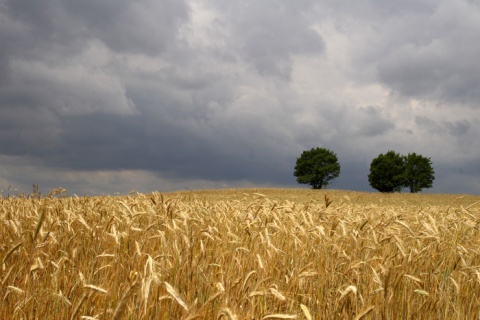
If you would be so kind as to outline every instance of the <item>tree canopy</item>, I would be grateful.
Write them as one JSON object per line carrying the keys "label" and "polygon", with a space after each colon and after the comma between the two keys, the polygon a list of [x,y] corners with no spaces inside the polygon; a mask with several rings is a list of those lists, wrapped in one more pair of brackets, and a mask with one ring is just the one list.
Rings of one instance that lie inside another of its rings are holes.
{"label": "tree canopy", "polygon": [[400,191],[400,190],[404,184],[405,178],[405,161],[403,156],[391,150],[385,154],[381,154],[376,158],[372,160],[370,167],[370,174],[368,175],[368,179],[371,186],[381,192],[387,192]]}
{"label": "tree canopy", "polygon": [[296,164],[294,172],[294,176],[297,177],[297,182],[303,184],[310,184],[313,189],[319,189],[326,188],[331,180],[338,177],[340,173],[340,165],[336,154],[328,149],[322,148],[311,148],[313,149],[304,151],[299,158],[297,158]]}
{"label": "tree canopy", "polygon": [[433,184],[434,176],[434,172],[430,158],[424,157],[415,153],[411,153],[405,157],[405,161],[406,179],[403,187],[409,188],[411,193],[415,193],[420,191],[425,188],[431,188]]}
{"label": "tree canopy", "polygon": [[412,194],[420,191],[425,188],[431,188],[434,180],[434,172],[430,158],[424,157],[415,153],[410,153],[406,156],[401,155],[391,150],[384,154],[380,154],[377,158],[373,159],[370,168],[370,173],[368,176],[369,182],[371,186],[381,192],[387,192],[400,191],[402,187],[408,188]]}

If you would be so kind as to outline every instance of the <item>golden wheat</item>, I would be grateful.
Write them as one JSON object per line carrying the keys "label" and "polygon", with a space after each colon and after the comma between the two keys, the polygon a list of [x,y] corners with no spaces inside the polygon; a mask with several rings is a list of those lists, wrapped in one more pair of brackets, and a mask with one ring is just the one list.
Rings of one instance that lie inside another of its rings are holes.
{"label": "golden wheat", "polygon": [[0,255],[2,264],[0,270],[0,318],[31,319],[129,319],[467,319],[480,317],[480,197],[420,194],[388,194],[296,189],[245,189],[214,191],[210,190],[94,197],[68,197],[55,190],[46,197],[22,196],[0,198]]}

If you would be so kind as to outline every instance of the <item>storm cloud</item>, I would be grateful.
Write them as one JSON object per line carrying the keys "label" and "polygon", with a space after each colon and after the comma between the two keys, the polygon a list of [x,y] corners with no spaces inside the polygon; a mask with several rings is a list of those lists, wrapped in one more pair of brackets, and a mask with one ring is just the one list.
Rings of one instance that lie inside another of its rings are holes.
{"label": "storm cloud", "polygon": [[474,2],[461,0],[388,2],[369,0],[352,3],[344,1],[137,0],[101,1],[44,0],[32,2],[21,0],[0,0],[0,165],[0,189],[14,188],[29,193],[32,184],[39,184],[42,189],[65,187],[70,193],[93,194],[137,191],[256,186],[297,187],[293,172],[296,159],[304,149],[320,146],[337,152],[343,171],[331,188],[371,191],[367,177],[371,159],[391,149],[401,153],[415,152],[431,158],[437,178],[429,192],[480,193],[479,111],[480,101],[480,47],[477,34],[480,27],[480,6]]}

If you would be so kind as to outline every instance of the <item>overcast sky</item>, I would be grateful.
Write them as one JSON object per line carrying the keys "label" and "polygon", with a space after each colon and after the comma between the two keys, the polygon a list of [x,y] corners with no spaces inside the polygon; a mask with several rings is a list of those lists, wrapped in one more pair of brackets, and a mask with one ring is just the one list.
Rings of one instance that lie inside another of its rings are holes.
{"label": "overcast sky", "polygon": [[340,176],[329,188],[372,191],[367,177],[372,159],[390,150],[405,154],[412,152],[431,158],[436,174],[433,188],[425,192],[480,194],[480,0],[409,0],[401,1],[369,0],[282,0],[0,0],[0,187],[6,195],[8,186],[28,194],[36,183],[43,192],[62,186],[71,194],[106,194],[187,189],[250,187],[299,187],[293,175],[294,163],[303,150],[323,146],[337,153],[342,168]]}

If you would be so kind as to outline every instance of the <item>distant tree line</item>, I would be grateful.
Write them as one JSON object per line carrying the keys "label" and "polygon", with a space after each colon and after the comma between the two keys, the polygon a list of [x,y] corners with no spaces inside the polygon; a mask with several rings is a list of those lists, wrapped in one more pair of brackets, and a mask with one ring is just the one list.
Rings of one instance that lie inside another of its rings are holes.
{"label": "distant tree line", "polygon": [[[405,156],[390,150],[387,153],[379,155],[372,160],[368,177],[368,181],[373,188],[381,192],[388,192],[401,191],[402,188],[406,188],[412,193],[420,192],[422,189],[431,188],[433,184],[435,173],[432,164],[431,159],[415,153],[410,153]],[[340,175],[340,166],[337,155],[332,151],[325,148],[313,148],[310,150],[305,150],[297,160],[294,171],[294,176],[297,177],[297,182],[303,184],[310,184],[313,189],[320,189],[325,188],[329,185],[330,181],[336,178]]]}

